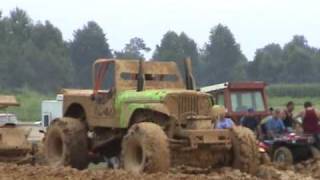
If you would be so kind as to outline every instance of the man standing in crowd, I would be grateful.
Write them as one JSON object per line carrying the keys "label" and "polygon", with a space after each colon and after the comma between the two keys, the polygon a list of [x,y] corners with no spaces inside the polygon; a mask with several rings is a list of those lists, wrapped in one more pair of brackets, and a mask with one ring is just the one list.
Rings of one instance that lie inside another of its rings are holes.
{"label": "man standing in crowd", "polygon": [[242,126],[246,127],[250,129],[254,132],[256,132],[258,124],[259,124],[258,120],[254,115],[254,109],[250,108],[245,116],[241,118],[240,122]]}
{"label": "man standing in crowd", "polygon": [[283,118],[283,122],[285,126],[288,129],[292,129],[293,127],[294,118],[293,120],[294,103],[291,101],[290,101],[286,104],[286,108],[284,110]]}
{"label": "man standing in crowd", "polygon": [[304,110],[297,115],[297,117],[301,117],[303,120],[302,124],[303,130],[305,134],[312,134],[315,138],[317,147],[320,148],[320,128],[319,124],[320,116],[320,112],[315,108],[313,106],[311,102],[308,101],[304,103]]}
{"label": "man standing in crowd", "polygon": [[268,125],[266,125],[269,119],[270,120],[272,118],[274,111],[274,110],[271,106],[269,109],[269,115],[265,117],[259,122],[258,129],[259,132],[258,133],[259,139],[265,139],[267,135],[267,128],[266,126]]}

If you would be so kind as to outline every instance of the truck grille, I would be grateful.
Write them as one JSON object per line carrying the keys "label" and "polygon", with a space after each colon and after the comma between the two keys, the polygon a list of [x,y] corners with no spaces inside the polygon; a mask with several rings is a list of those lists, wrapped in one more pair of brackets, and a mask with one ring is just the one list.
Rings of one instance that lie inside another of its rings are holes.
{"label": "truck grille", "polygon": [[209,100],[209,96],[206,94],[204,94],[192,92],[193,93],[173,93],[167,96],[165,100],[166,105],[171,115],[172,116],[181,123],[186,123],[187,118],[191,116],[209,116],[209,115],[211,111],[211,105]]}
{"label": "truck grille", "polygon": [[198,98],[200,97],[196,96],[179,96],[177,97],[178,113],[179,119],[184,118],[185,118],[186,115],[195,115],[199,114]]}

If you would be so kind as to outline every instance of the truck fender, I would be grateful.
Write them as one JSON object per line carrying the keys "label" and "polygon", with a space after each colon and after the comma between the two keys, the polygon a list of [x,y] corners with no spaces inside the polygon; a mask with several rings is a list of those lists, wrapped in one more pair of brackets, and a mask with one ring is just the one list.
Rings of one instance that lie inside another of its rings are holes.
{"label": "truck fender", "polygon": [[168,109],[165,105],[160,103],[156,103],[142,104],[135,103],[133,104],[129,104],[121,114],[120,117],[120,126],[124,128],[129,126],[130,120],[134,113],[139,110],[149,110],[157,112],[170,116],[170,113]]}

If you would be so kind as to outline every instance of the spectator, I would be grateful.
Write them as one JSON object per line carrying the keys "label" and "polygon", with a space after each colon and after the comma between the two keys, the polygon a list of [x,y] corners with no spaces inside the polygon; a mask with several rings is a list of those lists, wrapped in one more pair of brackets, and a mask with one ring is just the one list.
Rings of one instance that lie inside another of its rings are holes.
{"label": "spectator", "polygon": [[295,105],[294,104],[292,101],[289,101],[287,104],[285,110],[284,108],[284,113],[283,122],[286,128],[288,129],[292,129],[294,120],[293,119],[293,113]]}
{"label": "spectator", "polygon": [[226,114],[226,110],[223,108],[222,108],[219,113],[218,116],[218,118],[215,125],[215,128],[222,129],[229,129],[233,127],[234,125],[233,121],[230,118],[226,118],[225,116]]}
{"label": "spectator", "polygon": [[282,114],[280,109],[275,109],[271,118],[267,120],[266,124],[267,134],[270,137],[274,137],[275,135],[284,133],[286,128],[285,127],[281,118]]}
{"label": "spectator", "polygon": [[308,101],[309,102],[305,102],[304,106],[304,110],[297,115],[297,117],[301,117],[303,120],[302,125],[304,133],[314,135],[316,141],[316,145],[319,149],[320,147],[320,128],[318,122],[319,124],[320,116],[320,112],[316,109],[313,107],[312,103]]}
{"label": "spectator", "polygon": [[269,115],[263,118],[259,123],[258,130],[259,130],[258,137],[261,139],[265,139],[265,138],[267,135],[267,129],[266,124],[268,121],[268,120],[272,118],[274,110],[271,106],[269,109]]}
{"label": "spectator", "polygon": [[240,121],[242,126],[246,127],[250,129],[254,132],[256,132],[258,124],[259,124],[258,120],[254,115],[254,109],[250,108],[247,113]]}

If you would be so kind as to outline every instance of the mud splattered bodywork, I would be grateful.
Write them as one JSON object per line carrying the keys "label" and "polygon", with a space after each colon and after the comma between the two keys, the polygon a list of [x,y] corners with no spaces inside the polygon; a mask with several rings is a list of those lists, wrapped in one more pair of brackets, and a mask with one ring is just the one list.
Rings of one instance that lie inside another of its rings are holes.
{"label": "mud splattered bodywork", "polygon": [[[256,143],[253,135],[245,129],[213,129],[214,118],[212,110],[213,102],[212,98],[209,94],[201,92],[195,90],[195,83],[191,71],[191,61],[186,61],[186,84],[182,79],[175,62],[166,62],[129,60],[99,59],[93,65],[93,90],[77,90],[63,89],[64,101],[63,108],[65,118],[54,120],[48,131],[46,141],[47,157],[52,164],[70,165],[77,168],[86,168],[86,161],[87,151],[109,158],[122,156],[124,167],[131,171],[140,172],[146,172],[167,171],[170,165],[170,160],[174,164],[182,162],[190,165],[206,167],[217,164],[231,164],[240,169],[247,172],[253,172],[256,165]],[[89,135],[89,139],[79,138],[79,134],[83,136]],[[80,142],[86,146],[79,145],[72,142]]]}
{"label": "mud splattered bodywork", "polygon": [[97,127],[128,128],[133,114],[138,110],[147,110],[159,112],[177,121],[181,119],[180,123],[184,123],[186,119],[196,115],[202,115],[208,118],[211,109],[210,98],[207,94],[194,91],[186,90],[183,82],[175,63],[171,62],[157,62],[153,61],[144,63],[144,72],[146,77],[145,86],[145,90],[140,92],[136,92],[138,68],[138,61],[134,60],[98,60],[94,66],[93,70],[96,84],[93,86],[100,88],[101,85],[97,86],[96,78],[101,70],[101,66],[110,67],[112,63],[114,68],[114,83],[109,89],[75,90],[67,89],[63,90],[64,96],[64,112],[66,116],[72,116],[77,118],[81,117],[85,117],[90,128]]}

